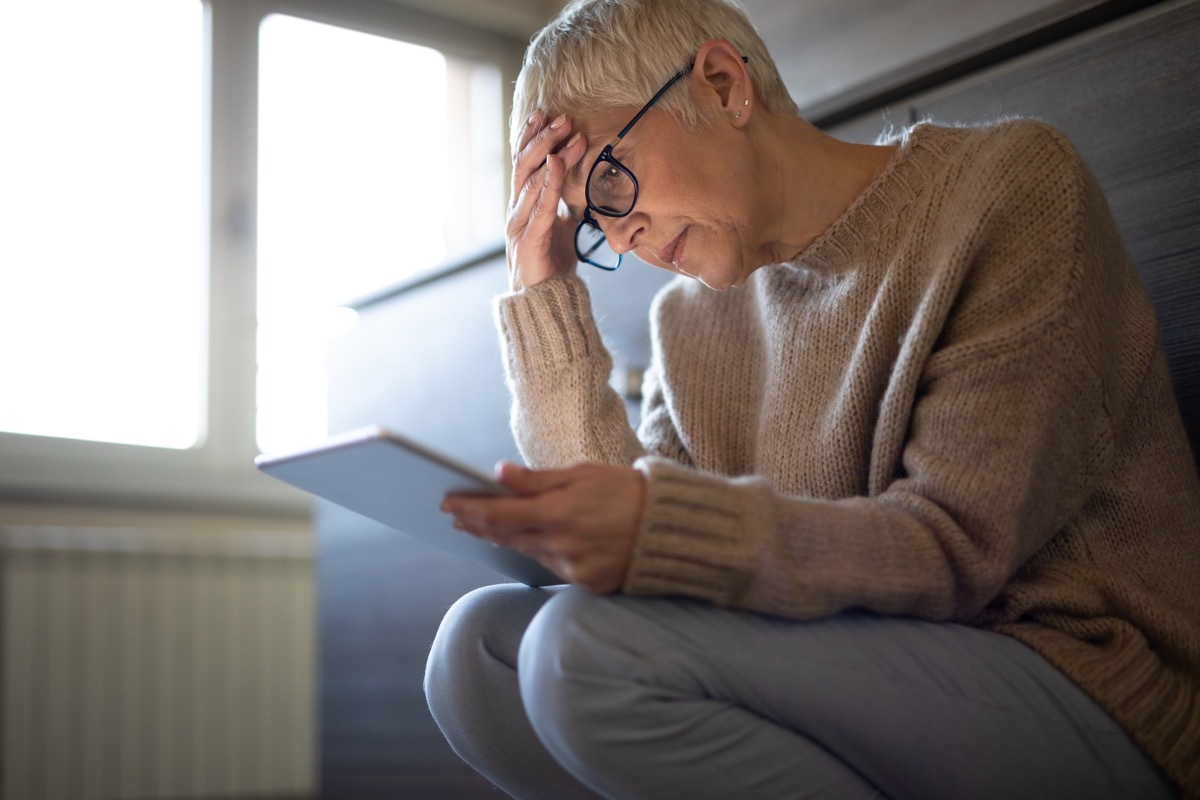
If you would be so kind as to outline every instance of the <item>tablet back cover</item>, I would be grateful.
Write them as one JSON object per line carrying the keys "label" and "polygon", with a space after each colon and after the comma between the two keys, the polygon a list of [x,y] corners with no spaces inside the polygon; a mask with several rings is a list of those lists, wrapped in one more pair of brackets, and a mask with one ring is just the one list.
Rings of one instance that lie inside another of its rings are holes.
{"label": "tablet back cover", "polygon": [[319,446],[288,454],[260,456],[255,462],[259,469],[296,487],[452,553],[471,559],[530,586],[561,584],[562,580],[530,558],[453,528],[450,517],[438,509],[444,495],[450,491],[507,493],[507,489],[486,475],[383,428],[375,427],[339,436]]}

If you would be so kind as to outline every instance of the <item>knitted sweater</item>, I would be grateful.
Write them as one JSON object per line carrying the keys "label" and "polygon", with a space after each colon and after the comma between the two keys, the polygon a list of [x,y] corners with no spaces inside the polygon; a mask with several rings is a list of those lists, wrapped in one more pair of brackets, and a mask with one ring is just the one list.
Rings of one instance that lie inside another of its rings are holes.
{"label": "knitted sweater", "polygon": [[741,288],[719,293],[682,277],[659,292],[652,309],[653,362],[646,381],[642,424],[636,436],[608,380],[612,361],[598,333],[585,284],[576,276],[556,277],[496,301],[518,445],[530,465],[550,467],[583,462],[634,464],[646,475],[645,508],[624,590],[628,594],[675,594],[804,620],[854,609],[964,623],[1014,636],[1041,654],[1102,704],[1189,797],[1200,797],[1200,482],[1173,395],[1154,315],[1093,177],[1061,133],[1038,122],[1015,120],[975,130],[919,125],[901,135],[897,154],[838,220],[792,262],[759,268]]}

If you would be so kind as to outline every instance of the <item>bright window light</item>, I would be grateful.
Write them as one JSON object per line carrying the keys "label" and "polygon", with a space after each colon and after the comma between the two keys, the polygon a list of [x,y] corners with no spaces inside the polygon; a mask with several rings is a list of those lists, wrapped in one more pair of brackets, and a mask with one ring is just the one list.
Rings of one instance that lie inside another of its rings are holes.
{"label": "bright window light", "polygon": [[58,0],[0,4],[0,297],[0,431],[182,449],[196,445],[203,435],[208,300],[204,213],[202,134],[203,7],[197,0]]}
{"label": "bright window light", "polygon": [[[337,306],[432,267],[464,249],[498,239],[502,222],[500,83],[495,68],[462,71],[433,49],[282,15],[266,18],[260,30],[258,244],[258,445],[264,450],[276,450],[321,437],[327,430],[325,355],[330,338],[353,324],[352,316]],[[462,104],[487,110],[467,114]],[[462,131],[449,120],[461,120]]]}

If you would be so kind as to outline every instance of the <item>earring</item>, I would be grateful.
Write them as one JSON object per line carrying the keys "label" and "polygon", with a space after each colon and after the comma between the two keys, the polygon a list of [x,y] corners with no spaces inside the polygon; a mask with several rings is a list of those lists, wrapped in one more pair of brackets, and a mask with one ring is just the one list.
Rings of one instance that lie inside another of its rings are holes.
{"label": "earring", "polygon": [[[735,119],[740,119],[741,115],[742,115],[742,111],[739,110],[735,115]],[[743,105],[748,107],[748,99],[744,99]]]}

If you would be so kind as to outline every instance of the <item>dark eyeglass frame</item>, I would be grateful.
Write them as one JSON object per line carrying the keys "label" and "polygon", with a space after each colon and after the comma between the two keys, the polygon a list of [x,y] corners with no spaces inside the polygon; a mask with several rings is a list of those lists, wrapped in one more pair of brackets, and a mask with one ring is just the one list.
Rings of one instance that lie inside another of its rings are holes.
{"label": "dark eyeglass frame", "polygon": [[[606,271],[617,271],[622,260],[622,254],[617,253],[617,266],[609,266],[592,261],[590,257],[600,245],[599,241],[585,253],[579,246],[580,236],[586,225],[594,228],[604,235],[593,213],[610,218],[623,218],[630,214],[636,204],[639,192],[639,184],[634,173],[612,155],[613,149],[656,102],[680,79],[689,73],[694,66],[694,62],[673,75],[662,87],[599,153],[588,173],[585,185],[585,193],[586,205],[582,219],[577,226],[574,239],[577,258],[582,262]],[[593,173],[605,163],[610,164],[628,177],[633,185],[633,198],[628,209],[620,213],[605,209],[593,203],[590,191]],[[748,63],[749,57],[742,56],[743,63]]]}

